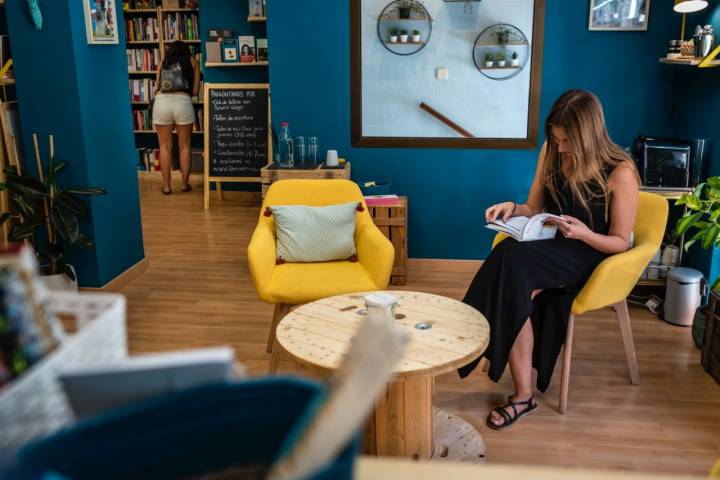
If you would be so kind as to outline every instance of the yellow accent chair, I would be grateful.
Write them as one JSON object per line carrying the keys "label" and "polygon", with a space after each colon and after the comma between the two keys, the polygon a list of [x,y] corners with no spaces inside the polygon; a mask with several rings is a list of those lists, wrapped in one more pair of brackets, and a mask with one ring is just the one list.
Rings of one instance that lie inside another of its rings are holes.
{"label": "yellow accent chair", "polygon": [[[568,323],[567,333],[563,351],[562,375],[559,405],[559,412],[565,414],[567,409],[574,328],[574,317],[590,311],[610,307],[615,311],[619,324],[632,385],[639,385],[640,381],[637,361],[626,298],[630,294],[649,262],[661,246],[665,231],[669,207],[666,199],[656,194],[640,192],[637,216],[633,230],[634,236],[634,246],[626,251],[609,257],[598,265],[574,301]],[[506,238],[506,234],[497,234],[493,243],[493,247]]]}
{"label": "yellow accent chair", "polygon": [[[293,306],[336,295],[385,289],[389,283],[394,259],[394,249],[392,244],[373,223],[359,187],[353,181],[337,179],[316,180],[284,180],[273,183],[267,191],[261,210],[258,223],[248,247],[248,262],[253,283],[261,300],[276,305],[267,344],[267,353],[272,352],[277,325]],[[266,208],[279,205],[293,205],[324,206],[350,202],[362,202],[364,210],[356,216],[355,240],[358,262],[340,261],[312,263],[288,263],[276,265],[276,230],[273,216],[264,216]]]}

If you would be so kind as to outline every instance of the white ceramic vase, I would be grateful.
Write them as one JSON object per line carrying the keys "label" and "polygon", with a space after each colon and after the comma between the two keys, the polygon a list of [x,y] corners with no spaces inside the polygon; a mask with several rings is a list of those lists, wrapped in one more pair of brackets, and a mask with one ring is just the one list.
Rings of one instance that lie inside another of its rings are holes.
{"label": "white ceramic vase", "polygon": [[400,43],[407,43],[408,39],[408,35],[400,35]]}
{"label": "white ceramic vase", "polygon": [[399,38],[395,35],[391,35],[389,38],[390,43],[397,43],[398,39]]}
{"label": "white ceramic vase", "polygon": [[[39,275],[41,280],[49,290],[56,290],[78,292],[78,285],[77,280],[71,280],[68,276],[63,273],[50,275]],[[75,269],[70,264],[69,266],[75,275]]]}

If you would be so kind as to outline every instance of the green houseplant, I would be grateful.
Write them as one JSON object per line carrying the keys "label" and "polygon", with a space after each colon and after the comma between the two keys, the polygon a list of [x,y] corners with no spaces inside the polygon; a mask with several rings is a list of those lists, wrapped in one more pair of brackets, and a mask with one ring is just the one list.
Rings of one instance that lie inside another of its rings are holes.
{"label": "green houseplant", "polygon": [[420,43],[421,39],[421,31],[416,29],[412,31],[412,42],[415,43]]}
{"label": "green houseplant", "polygon": [[0,227],[9,221],[13,221],[8,233],[8,241],[12,243],[27,241],[33,246],[37,254],[43,276],[63,274],[73,282],[77,282],[73,267],[65,262],[65,248],[75,246],[93,250],[95,246],[91,239],[80,233],[79,219],[89,212],[88,207],[79,197],[91,195],[105,195],[105,189],[97,187],[77,187],[63,188],[57,183],[58,175],[69,163],[65,161],[55,163],[51,148],[50,160],[45,172],[40,171],[39,179],[25,172],[19,172],[17,167],[12,166],[2,169],[6,180],[0,184],[0,190],[7,190],[16,209],[4,213],[0,216]]}
{"label": "green houseplant", "polygon": [[396,43],[398,40],[398,36],[400,32],[400,28],[396,26],[393,26],[389,28],[389,39],[390,43]]}
{"label": "green houseplant", "polygon": [[408,37],[408,31],[405,29],[401,29],[400,32],[400,42],[403,43],[407,43]]}
{"label": "green houseplant", "polygon": [[507,46],[509,42],[510,38],[511,30],[505,27],[497,29],[494,33],[497,39],[498,45],[504,50]]}
{"label": "green houseplant", "polygon": [[506,66],[506,56],[504,51],[500,51],[495,55],[495,59],[498,65],[498,67],[503,68]]}
{"label": "green houseplant", "polygon": [[519,65],[519,56],[517,52],[515,51],[513,51],[511,55],[511,66],[514,67],[518,67]]}
{"label": "green houseplant", "polygon": [[494,62],[495,56],[493,53],[489,52],[485,54],[485,67],[488,68],[492,68]]}

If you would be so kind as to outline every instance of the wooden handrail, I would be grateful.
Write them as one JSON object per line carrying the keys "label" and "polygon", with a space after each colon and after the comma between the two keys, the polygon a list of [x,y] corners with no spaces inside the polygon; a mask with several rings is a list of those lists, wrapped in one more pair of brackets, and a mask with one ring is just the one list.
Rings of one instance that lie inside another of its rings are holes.
{"label": "wooden handrail", "polygon": [[466,138],[477,138],[468,131],[464,129],[457,124],[433,108],[428,105],[424,102],[421,102],[419,106],[420,108],[441,122],[461,135]]}

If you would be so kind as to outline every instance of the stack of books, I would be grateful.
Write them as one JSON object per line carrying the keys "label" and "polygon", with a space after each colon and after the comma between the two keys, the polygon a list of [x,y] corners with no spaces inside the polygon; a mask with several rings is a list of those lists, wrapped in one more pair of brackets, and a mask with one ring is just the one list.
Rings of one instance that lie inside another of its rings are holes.
{"label": "stack of books", "polygon": [[163,22],[164,39],[167,41],[182,40],[200,40],[198,24],[199,26],[198,14],[176,13],[165,16]]}
{"label": "stack of books", "polygon": [[129,81],[131,97],[131,101],[136,102],[149,102],[154,96],[156,80],[154,79],[131,79]]}
{"label": "stack of books", "polygon": [[155,71],[161,60],[159,50],[157,47],[152,49],[127,49],[126,54],[127,52],[128,71],[132,72],[141,71]]}
{"label": "stack of books", "polygon": [[134,17],[125,20],[126,26],[127,41],[158,41],[159,35],[158,23],[157,18]]}

